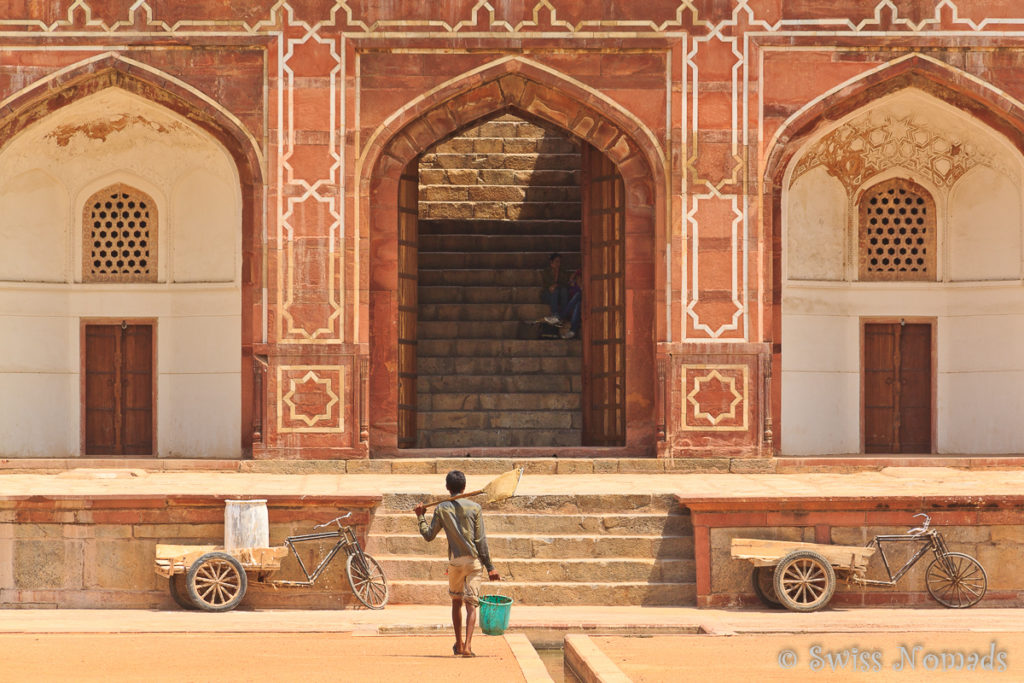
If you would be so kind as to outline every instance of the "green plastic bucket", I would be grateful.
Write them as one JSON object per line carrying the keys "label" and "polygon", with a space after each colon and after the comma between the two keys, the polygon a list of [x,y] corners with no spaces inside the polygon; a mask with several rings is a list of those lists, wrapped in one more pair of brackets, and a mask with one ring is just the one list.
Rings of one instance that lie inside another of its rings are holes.
{"label": "green plastic bucket", "polygon": [[513,598],[497,595],[486,595],[479,598],[480,608],[480,625],[483,632],[488,635],[502,635],[509,625],[510,611],[513,602]]}

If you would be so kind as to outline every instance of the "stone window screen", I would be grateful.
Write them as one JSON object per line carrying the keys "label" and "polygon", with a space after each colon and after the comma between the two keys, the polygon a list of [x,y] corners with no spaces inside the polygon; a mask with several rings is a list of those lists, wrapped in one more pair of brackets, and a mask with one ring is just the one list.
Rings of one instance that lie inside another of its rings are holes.
{"label": "stone window screen", "polygon": [[894,179],[877,184],[863,192],[859,205],[859,279],[873,281],[936,280],[936,213],[934,201],[928,191],[913,182],[903,179]]}
{"label": "stone window screen", "polygon": [[157,206],[150,196],[128,185],[117,184],[97,192],[86,201],[83,213],[83,282],[155,282],[157,278]]}

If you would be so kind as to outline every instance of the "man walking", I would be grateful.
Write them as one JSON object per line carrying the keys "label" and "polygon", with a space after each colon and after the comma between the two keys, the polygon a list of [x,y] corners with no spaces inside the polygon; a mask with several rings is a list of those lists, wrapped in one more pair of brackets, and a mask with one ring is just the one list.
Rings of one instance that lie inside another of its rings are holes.
{"label": "man walking", "polygon": [[[443,526],[448,541],[449,559],[448,575],[449,579],[449,592],[452,602],[452,618],[456,641],[453,650],[454,654],[469,657],[475,656],[470,645],[476,620],[475,609],[478,603],[479,589],[483,568],[487,569],[489,579],[496,582],[500,578],[490,559],[480,504],[466,499],[441,502],[436,508],[429,526],[425,519],[426,506],[420,504],[414,510],[418,518],[420,533],[426,541],[432,541]],[[453,497],[465,491],[466,477],[461,471],[455,470],[448,473],[445,486]],[[465,641],[462,637],[462,620],[461,609],[465,603],[466,624]]]}

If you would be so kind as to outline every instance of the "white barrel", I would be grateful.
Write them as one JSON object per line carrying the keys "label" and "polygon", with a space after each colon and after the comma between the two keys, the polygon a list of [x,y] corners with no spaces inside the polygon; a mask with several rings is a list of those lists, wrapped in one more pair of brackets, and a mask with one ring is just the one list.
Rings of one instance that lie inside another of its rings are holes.
{"label": "white barrel", "polygon": [[224,532],[224,549],[233,550],[242,548],[269,547],[269,530],[268,515],[265,498],[252,500],[226,500]]}

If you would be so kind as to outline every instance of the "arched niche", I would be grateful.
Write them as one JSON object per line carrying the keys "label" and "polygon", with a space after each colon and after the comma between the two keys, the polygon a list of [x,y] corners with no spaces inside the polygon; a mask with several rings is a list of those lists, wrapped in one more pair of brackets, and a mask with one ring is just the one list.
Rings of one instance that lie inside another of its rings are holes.
{"label": "arched niche", "polygon": [[[18,118],[23,124],[0,150],[0,186],[38,187],[21,198],[42,208],[46,217],[35,226],[43,233],[29,238],[24,231],[34,225],[9,219],[32,211],[15,211],[0,217],[0,235],[6,240],[2,250],[23,270],[0,281],[0,326],[6,330],[5,360],[0,361],[0,384],[17,383],[4,393],[13,406],[0,421],[5,455],[72,456],[82,454],[85,403],[83,346],[86,326],[125,320],[143,321],[153,326],[155,440],[150,455],[189,457],[239,457],[244,450],[243,397],[252,374],[243,372],[243,237],[246,211],[239,168],[234,155],[210,132],[170,108],[119,86],[109,85],[70,99],[44,116]],[[87,205],[102,191],[145,195],[157,235],[157,271],[146,278],[83,277],[83,258],[89,259]],[[45,438],[23,438],[25,421],[48,421]],[[206,194],[193,192],[197,172],[217,179]],[[195,225],[198,216],[218,216],[217,222]],[[45,359],[35,348],[40,338],[47,339]],[[44,256],[32,247],[41,235],[46,248]],[[8,119],[0,127],[13,131]],[[22,376],[11,377],[15,367]]]}
{"label": "arched niche", "polygon": [[[797,455],[859,453],[865,448],[864,416],[877,399],[873,393],[865,325],[897,325],[896,336],[906,323],[931,325],[931,347],[914,353],[927,353],[932,367],[930,397],[915,399],[930,402],[932,453],[1016,453],[1024,441],[999,423],[1012,424],[1011,407],[1023,400],[1012,381],[998,390],[1002,397],[993,405],[985,377],[994,369],[1012,375],[1018,373],[1017,350],[997,326],[1024,327],[1024,298],[1018,293],[1021,273],[1021,179],[1024,175],[1024,159],[1014,142],[974,113],[967,112],[921,88],[906,87],[880,97],[819,128],[792,153],[780,187],[782,241],[779,314],[782,344],[781,367],[782,453]],[[882,276],[865,272],[864,203],[878,187],[915,191],[934,219],[933,264],[927,274]],[[892,419],[901,421],[898,405]]]}

